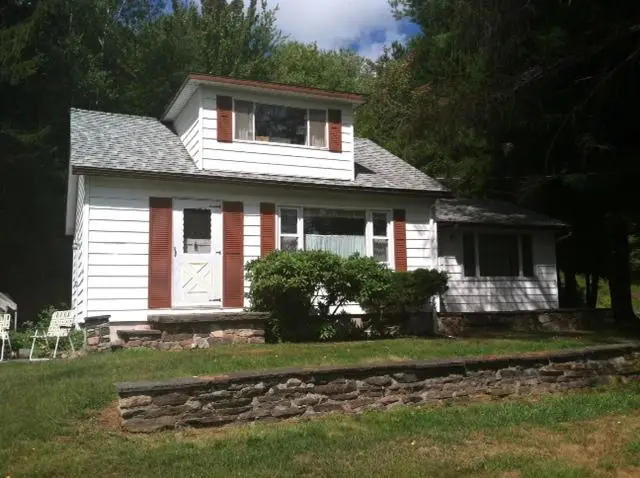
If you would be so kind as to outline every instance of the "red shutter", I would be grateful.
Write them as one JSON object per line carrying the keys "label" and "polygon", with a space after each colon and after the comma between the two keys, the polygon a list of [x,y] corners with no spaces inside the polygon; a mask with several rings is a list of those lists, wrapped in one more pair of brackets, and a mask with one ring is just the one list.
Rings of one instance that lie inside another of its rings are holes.
{"label": "red shutter", "polygon": [[407,261],[406,238],[406,217],[405,210],[399,209],[393,210],[394,232],[394,246],[395,268],[398,271],[407,271]]}
{"label": "red shutter", "polygon": [[342,125],[341,110],[330,109],[328,110],[329,130],[329,147],[330,151],[335,152],[342,152]]}
{"label": "red shutter", "polygon": [[223,307],[234,308],[240,308],[244,306],[244,227],[243,202],[223,202]]}
{"label": "red shutter", "polygon": [[217,139],[221,142],[233,142],[233,118],[232,114],[233,104],[232,97],[217,95]]}
{"label": "red shutter", "polygon": [[260,224],[261,246],[261,258],[266,256],[275,250],[276,240],[276,227],[275,204],[271,203],[261,203],[260,208],[261,220]]}
{"label": "red shutter", "polygon": [[148,307],[152,309],[171,308],[172,236],[172,198],[151,197],[149,207],[150,214],[149,261],[148,290]]}

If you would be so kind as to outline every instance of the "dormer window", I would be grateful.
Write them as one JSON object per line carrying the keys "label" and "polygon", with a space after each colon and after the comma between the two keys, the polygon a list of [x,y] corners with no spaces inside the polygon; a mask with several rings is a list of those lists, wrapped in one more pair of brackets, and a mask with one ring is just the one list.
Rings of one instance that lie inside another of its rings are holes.
{"label": "dormer window", "polygon": [[242,141],[254,141],[306,146],[317,148],[327,148],[328,143],[327,138],[328,134],[327,127],[327,110],[321,109],[308,109],[266,104],[240,100],[234,100],[234,139]]}

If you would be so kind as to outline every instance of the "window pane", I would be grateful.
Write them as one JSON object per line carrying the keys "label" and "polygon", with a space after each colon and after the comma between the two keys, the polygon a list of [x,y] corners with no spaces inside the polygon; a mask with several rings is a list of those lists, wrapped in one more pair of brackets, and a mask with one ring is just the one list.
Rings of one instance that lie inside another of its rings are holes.
{"label": "window pane", "polygon": [[513,234],[479,234],[479,254],[480,276],[505,276],[514,277],[519,275],[518,254],[518,244],[517,235]]}
{"label": "window pane", "polygon": [[475,249],[474,234],[470,233],[463,233],[463,253],[464,275],[468,277],[472,277],[476,276],[476,258]]}
{"label": "window pane", "polygon": [[298,238],[294,236],[281,236],[281,250],[284,251],[296,251],[298,248]]}
{"label": "window pane", "polygon": [[357,253],[363,256],[366,255],[366,241],[365,236],[366,216],[364,211],[305,209],[304,214],[304,245],[306,250],[323,250],[333,252],[343,257],[347,257]]}
{"label": "window pane", "polygon": [[387,213],[373,213],[372,217],[373,223],[373,236],[387,237]]}
{"label": "window pane", "polygon": [[184,209],[183,214],[183,236],[184,240],[183,249],[185,253],[190,253],[203,254],[211,252],[211,211],[203,209]]}
{"label": "window pane", "polygon": [[377,260],[381,262],[388,262],[388,239],[373,239],[373,257]]}
{"label": "window pane", "polygon": [[323,148],[327,146],[326,135],[326,110],[309,110],[310,118],[310,146]]}
{"label": "window pane", "polygon": [[531,235],[521,235],[522,255],[522,265],[523,275],[526,277],[533,277],[534,275],[533,259],[532,248],[532,239]]}
{"label": "window pane", "polygon": [[255,108],[256,140],[261,141],[291,144],[305,145],[307,134],[306,109],[292,108],[281,106],[260,104],[256,103]]}
{"label": "window pane", "polygon": [[252,117],[253,113],[253,102],[235,100],[234,104],[235,110],[235,138],[241,140],[254,140],[253,127],[253,121]]}
{"label": "window pane", "polygon": [[280,212],[281,234],[297,234],[297,209],[282,209]]}

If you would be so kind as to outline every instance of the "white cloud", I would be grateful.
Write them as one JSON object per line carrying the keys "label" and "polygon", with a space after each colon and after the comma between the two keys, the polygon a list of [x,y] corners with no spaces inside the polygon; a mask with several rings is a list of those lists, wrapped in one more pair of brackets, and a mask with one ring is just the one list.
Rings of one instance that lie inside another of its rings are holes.
{"label": "white cloud", "polygon": [[[348,47],[355,43],[359,44],[359,54],[376,60],[384,46],[395,40],[405,41],[407,37],[399,31],[399,24],[393,17],[387,0],[268,0],[269,8],[279,7],[277,14],[279,28],[292,39],[304,42],[316,41],[321,48],[327,49]],[[372,41],[369,36],[376,31],[376,42]],[[385,41],[378,41],[383,37]]]}

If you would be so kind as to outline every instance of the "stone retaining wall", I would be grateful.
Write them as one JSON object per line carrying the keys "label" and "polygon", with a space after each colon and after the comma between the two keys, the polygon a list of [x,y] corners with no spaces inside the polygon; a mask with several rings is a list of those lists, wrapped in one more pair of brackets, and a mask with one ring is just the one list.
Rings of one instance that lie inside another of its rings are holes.
{"label": "stone retaining wall", "polygon": [[470,335],[491,331],[567,331],[588,330],[605,327],[612,324],[613,317],[611,309],[560,309],[556,310],[493,312],[439,312],[435,321],[435,329],[437,334],[457,336]]}
{"label": "stone retaining wall", "polygon": [[156,382],[122,383],[116,385],[123,428],[131,432],[147,432],[188,427],[211,427],[261,420],[277,420],[295,417],[309,417],[330,412],[357,413],[366,410],[383,410],[402,405],[431,404],[446,401],[482,399],[566,391],[609,383],[614,379],[625,380],[629,377],[640,378],[640,344],[622,344],[537,354],[431,361],[416,361],[370,366],[280,370],[212,377],[197,377]]}

